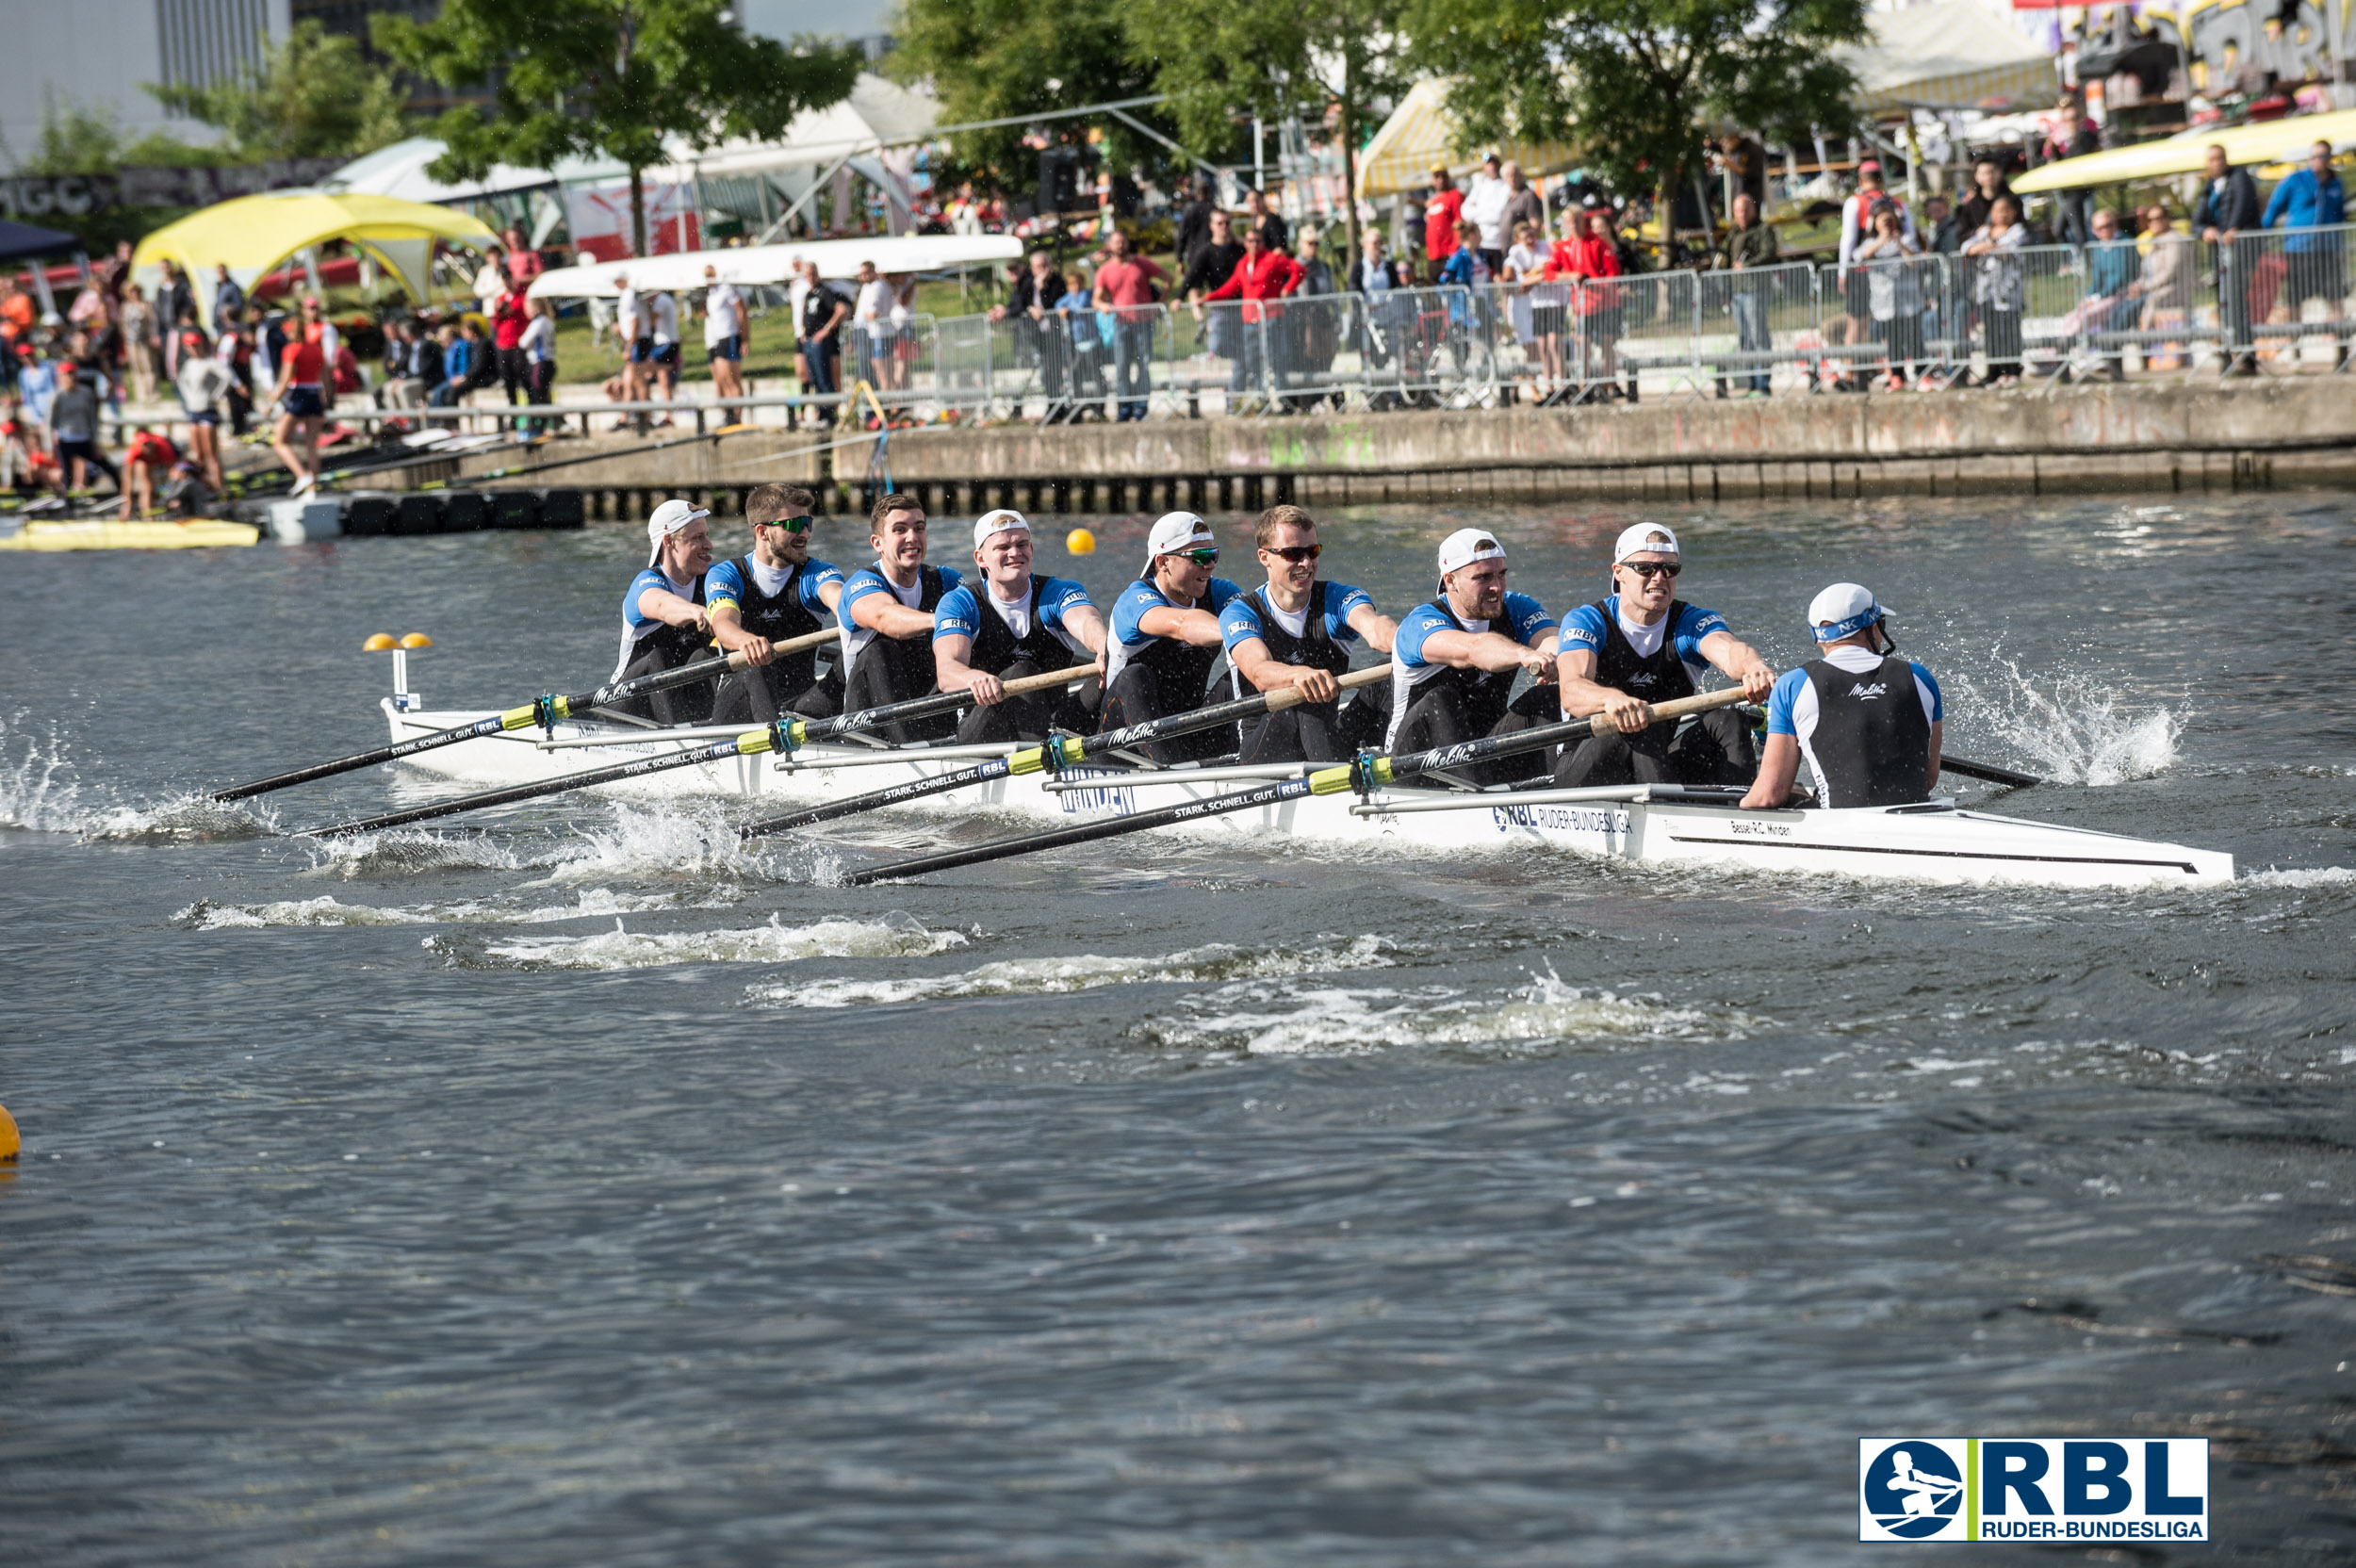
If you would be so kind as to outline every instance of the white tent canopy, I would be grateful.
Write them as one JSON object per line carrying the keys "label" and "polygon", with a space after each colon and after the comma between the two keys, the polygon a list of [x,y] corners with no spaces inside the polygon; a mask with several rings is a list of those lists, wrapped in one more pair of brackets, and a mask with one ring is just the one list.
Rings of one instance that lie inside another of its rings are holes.
{"label": "white tent canopy", "polygon": [[764,143],[732,139],[701,154],[679,151],[663,178],[686,179],[697,172],[706,176],[746,176],[791,169],[824,168],[850,158],[871,155],[889,148],[912,145],[929,139],[940,119],[940,104],[929,92],[908,89],[870,74],[860,74],[845,101],[798,116],[778,141]]}
{"label": "white tent canopy", "polygon": [[704,269],[709,264],[720,279],[742,286],[788,283],[800,260],[815,262],[823,278],[855,277],[862,262],[871,262],[884,274],[939,270],[960,266],[1014,260],[1023,254],[1023,240],[1005,235],[882,237],[757,246],[694,252],[551,270],[534,279],[528,293],[533,298],[615,297],[625,275],[638,288],[680,291],[705,286]]}
{"label": "white tent canopy", "polygon": [[332,193],[362,193],[439,204],[478,200],[556,185],[559,176],[551,172],[497,165],[483,179],[453,184],[439,181],[426,172],[426,166],[445,154],[446,144],[437,139],[419,137],[400,141],[345,165],[321,184],[321,188]]}
{"label": "white tent canopy", "polygon": [[1840,56],[1859,79],[1855,106],[1867,115],[1901,115],[1912,109],[1998,109],[2024,102],[2051,106],[2061,85],[2052,57],[1979,0],[1931,0],[1925,4],[1873,13],[1870,42],[1842,49]]}

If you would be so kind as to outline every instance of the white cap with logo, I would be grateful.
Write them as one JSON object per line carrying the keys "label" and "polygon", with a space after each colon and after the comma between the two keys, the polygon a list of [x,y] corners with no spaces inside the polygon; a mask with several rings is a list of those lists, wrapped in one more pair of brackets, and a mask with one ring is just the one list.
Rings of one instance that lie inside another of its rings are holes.
{"label": "white cap with logo", "polygon": [[1149,533],[1147,570],[1151,572],[1154,561],[1163,556],[1203,547],[1217,548],[1217,539],[1209,525],[1198,515],[1189,512],[1171,512],[1157,519]]}
{"label": "white cap with logo", "polygon": [[687,528],[691,523],[710,515],[709,510],[696,508],[684,499],[671,498],[663,502],[654,509],[646,525],[651,547],[648,565],[653,566],[659,563],[664,540]]}
{"label": "white cap with logo", "polygon": [[1443,580],[1450,573],[1480,561],[1504,558],[1506,551],[1489,531],[1467,527],[1451,533],[1440,545],[1437,554],[1437,564]]}
{"label": "white cap with logo", "polygon": [[1620,533],[1614,547],[1613,564],[1619,564],[1639,553],[1656,553],[1677,556],[1680,554],[1678,543],[1673,531],[1661,524],[1643,523],[1630,526]]}
{"label": "white cap with logo", "polygon": [[1830,585],[1812,598],[1808,613],[1812,634],[1820,644],[1834,642],[1856,634],[1891,615],[1888,608],[1878,604],[1870,591],[1858,584],[1845,582]]}
{"label": "white cap with logo", "polygon": [[1026,518],[1016,510],[1002,508],[984,513],[976,521],[973,530],[973,547],[979,551],[995,533],[1018,531],[1028,535],[1031,530]]}

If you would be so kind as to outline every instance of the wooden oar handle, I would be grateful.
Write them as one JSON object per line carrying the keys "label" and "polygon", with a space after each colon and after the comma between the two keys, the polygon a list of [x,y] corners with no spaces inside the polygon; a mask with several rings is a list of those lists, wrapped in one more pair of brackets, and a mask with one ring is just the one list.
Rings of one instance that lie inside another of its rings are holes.
{"label": "wooden oar handle", "polygon": [[[1391,678],[1391,665],[1385,663],[1348,673],[1336,678],[1336,686],[1345,691],[1369,686]],[[1298,685],[1267,693],[1267,711],[1273,713],[1283,711],[1306,701]]]}
{"label": "wooden oar handle", "polygon": [[[826,629],[773,643],[771,648],[773,658],[821,646],[839,640],[840,633],[833,629]],[[746,656],[741,651],[729,653],[727,657],[728,668],[733,671],[740,671],[747,667]]]}
{"label": "wooden oar handle", "polygon": [[[1731,706],[1745,700],[1745,694],[1740,687],[1649,705],[1652,723]],[[1598,732],[1616,732],[1617,728],[1607,712],[1599,711],[1591,717],[1594,727]]]}
{"label": "wooden oar handle", "polygon": [[1003,682],[1004,694],[1010,696],[1060,688],[1085,680],[1098,678],[1101,675],[1101,666],[1091,663]]}

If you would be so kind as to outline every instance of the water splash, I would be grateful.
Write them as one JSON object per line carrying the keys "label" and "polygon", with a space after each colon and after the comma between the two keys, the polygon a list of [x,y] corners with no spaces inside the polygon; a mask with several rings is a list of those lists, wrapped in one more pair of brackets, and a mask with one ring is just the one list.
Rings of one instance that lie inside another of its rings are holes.
{"label": "water splash", "polygon": [[127,843],[155,843],[252,839],[274,832],[274,818],[193,793],[173,796],[155,805],[113,799],[106,787],[85,787],[65,741],[53,728],[45,738],[24,731],[22,711],[13,722],[0,718],[0,826]]}
{"label": "water splash", "polygon": [[204,931],[271,927],[372,926],[423,924],[542,924],[681,907],[712,908],[734,903],[744,895],[741,887],[716,889],[714,898],[688,904],[677,893],[626,893],[604,888],[583,890],[573,903],[519,906],[495,899],[391,907],[344,903],[332,896],[244,905],[202,898],[174,914],[174,922],[188,928]]}
{"label": "water splash", "polygon": [[1258,952],[1218,943],[1159,956],[1070,956],[1001,960],[956,974],[882,979],[822,979],[802,983],[748,987],[747,1003],[807,1008],[832,1008],[972,997],[1057,994],[1121,985],[1163,983],[1209,984],[1390,966],[1396,944],[1377,936],[1363,936],[1347,942]]}
{"label": "water splash", "polygon": [[2169,770],[2176,762],[2183,720],[2166,706],[2137,711],[2122,708],[2114,692],[2092,677],[2068,676],[2042,691],[2009,660],[1999,661],[2004,678],[1998,691],[1985,691],[1967,676],[1958,680],[1978,717],[2034,771],[2058,782],[2102,787],[2154,776]]}
{"label": "water splash", "polygon": [[779,963],[816,957],[886,957],[934,954],[968,944],[969,938],[955,930],[931,931],[904,912],[894,911],[877,920],[830,920],[789,927],[774,914],[767,924],[746,930],[630,933],[617,918],[614,931],[588,936],[511,939],[490,943],[478,955],[431,937],[427,945],[446,948],[462,966],[611,971],[712,962]]}

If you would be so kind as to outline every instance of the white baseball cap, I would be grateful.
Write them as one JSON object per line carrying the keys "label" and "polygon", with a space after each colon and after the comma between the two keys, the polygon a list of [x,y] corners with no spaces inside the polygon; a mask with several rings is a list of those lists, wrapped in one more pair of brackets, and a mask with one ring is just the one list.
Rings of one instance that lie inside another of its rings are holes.
{"label": "white baseball cap", "polygon": [[1888,609],[1878,604],[1870,591],[1858,584],[1845,582],[1830,585],[1813,597],[1807,612],[1812,633],[1818,643],[1828,643],[1851,636],[1891,615]]}
{"label": "white baseball cap", "polygon": [[1437,554],[1438,568],[1443,579],[1451,572],[1479,561],[1504,558],[1506,552],[1490,531],[1467,527],[1451,533],[1440,545]]}
{"label": "white baseball cap", "polygon": [[684,499],[670,498],[657,506],[647,520],[646,529],[651,547],[648,566],[655,565],[660,560],[662,546],[666,538],[680,531],[693,522],[710,515],[710,510],[695,508]]}
{"label": "white baseball cap", "polygon": [[1149,533],[1147,569],[1151,571],[1154,561],[1163,556],[1201,547],[1217,547],[1217,539],[1208,523],[1195,514],[1181,511],[1170,513],[1157,519]]}
{"label": "white baseball cap", "polygon": [[1641,523],[1623,530],[1614,546],[1613,565],[1619,564],[1638,553],[1661,553],[1676,556],[1680,554],[1678,543],[1672,529],[1656,523]]}
{"label": "white baseball cap", "polygon": [[977,551],[984,547],[991,536],[999,532],[1019,531],[1028,535],[1031,531],[1030,526],[1023,514],[1014,510],[1002,508],[990,511],[977,518],[973,530],[973,547]]}

